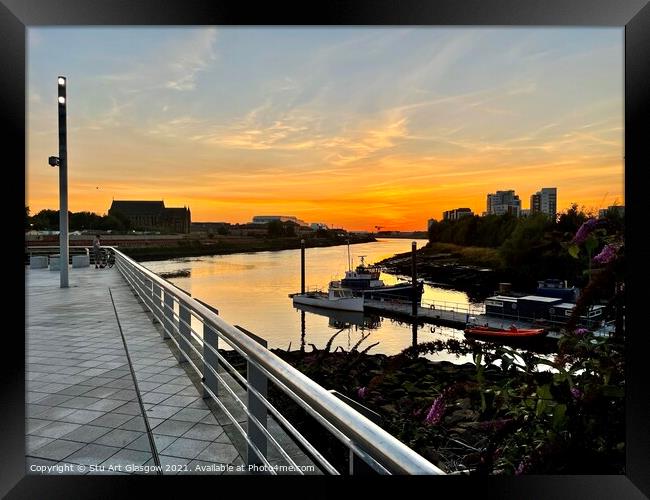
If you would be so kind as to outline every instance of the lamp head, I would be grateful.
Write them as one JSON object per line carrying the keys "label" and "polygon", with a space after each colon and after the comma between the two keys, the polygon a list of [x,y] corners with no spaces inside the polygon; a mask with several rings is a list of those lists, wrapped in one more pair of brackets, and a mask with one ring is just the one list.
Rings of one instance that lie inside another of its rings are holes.
{"label": "lamp head", "polygon": [[50,166],[54,167],[59,165],[60,163],[60,161],[58,157],[54,156],[50,156],[48,159],[48,162]]}

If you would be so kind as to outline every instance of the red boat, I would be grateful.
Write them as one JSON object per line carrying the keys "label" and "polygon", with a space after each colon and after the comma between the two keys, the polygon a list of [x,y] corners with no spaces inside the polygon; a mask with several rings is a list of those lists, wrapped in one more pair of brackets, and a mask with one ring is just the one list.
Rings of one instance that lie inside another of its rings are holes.
{"label": "red boat", "polygon": [[547,332],[543,328],[535,329],[520,329],[513,325],[506,329],[502,328],[497,328],[486,326],[475,326],[467,327],[464,331],[467,336],[480,337],[492,339],[529,339],[544,336]]}

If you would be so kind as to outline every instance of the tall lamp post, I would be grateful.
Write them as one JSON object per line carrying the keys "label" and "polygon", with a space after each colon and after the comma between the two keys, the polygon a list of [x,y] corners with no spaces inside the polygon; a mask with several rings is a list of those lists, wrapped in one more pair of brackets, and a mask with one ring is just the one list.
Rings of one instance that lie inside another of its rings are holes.
{"label": "tall lamp post", "polygon": [[60,288],[66,288],[69,286],[68,279],[69,243],[68,228],[68,196],[67,173],[67,151],[66,100],[66,78],[60,75],[57,80],[58,86],[58,117],[59,139],[59,157],[50,156],[49,159],[50,166],[59,166],[59,181],[60,203],[59,217],[60,221],[60,231],[59,235],[60,247]]}

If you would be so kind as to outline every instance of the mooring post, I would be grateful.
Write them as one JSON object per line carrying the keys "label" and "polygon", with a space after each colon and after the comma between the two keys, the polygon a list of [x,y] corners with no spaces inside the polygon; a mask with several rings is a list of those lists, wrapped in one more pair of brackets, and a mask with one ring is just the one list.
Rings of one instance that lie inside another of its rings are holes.
{"label": "mooring post", "polygon": [[301,238],[301,294],[305,294],[305,240]]}
{"label": "mooring post", "polygon": [[416,260],[416,242],[412,242],[412,315],[415,319],[417,316],[417,295],[418,290],[417,283]]}

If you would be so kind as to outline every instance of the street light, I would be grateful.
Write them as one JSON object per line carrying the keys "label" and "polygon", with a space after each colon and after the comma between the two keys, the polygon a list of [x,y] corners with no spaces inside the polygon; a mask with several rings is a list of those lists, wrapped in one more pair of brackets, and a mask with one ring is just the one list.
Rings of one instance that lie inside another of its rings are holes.
{"label": "street light", "polygon": [[59,172],[60,214],[59,213],[60,225],[59,237],[60,243],[60,287],[65,288],[69,287],[68,280],[69,239],[68,234],[68,201],[67,170],[67,144],[66,107],[66,78],[60,75],[57,80],[58,86],[58,117],[59,139],[59,156],[50,156],[47,161],[51,167],[59,166]]}

